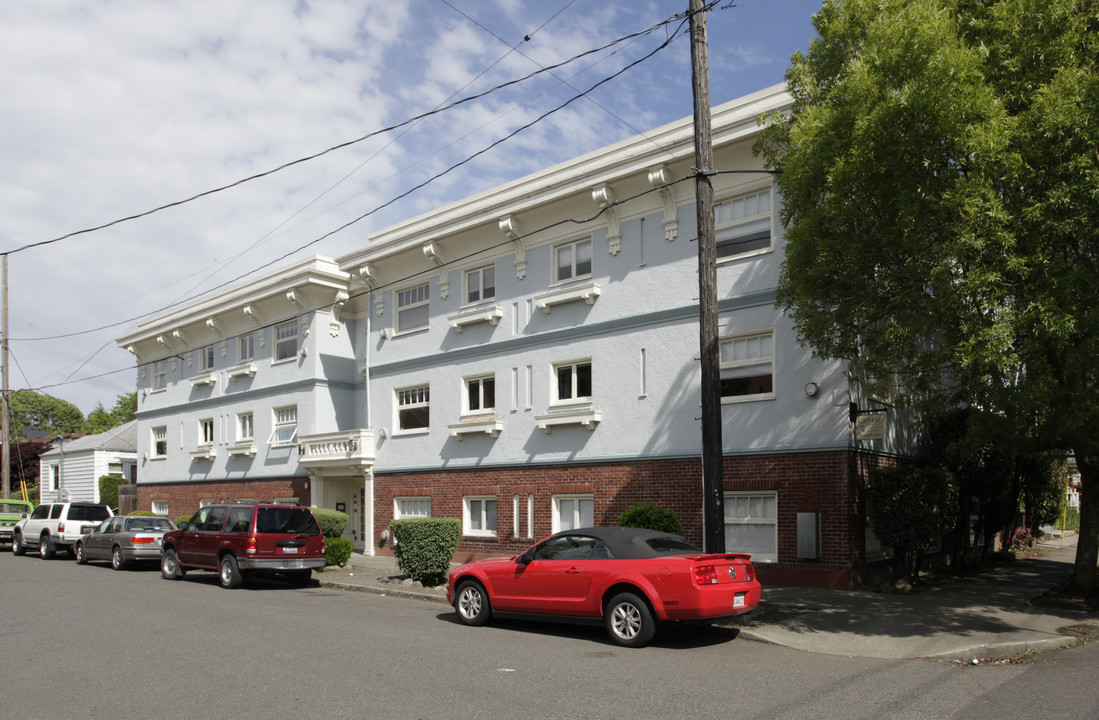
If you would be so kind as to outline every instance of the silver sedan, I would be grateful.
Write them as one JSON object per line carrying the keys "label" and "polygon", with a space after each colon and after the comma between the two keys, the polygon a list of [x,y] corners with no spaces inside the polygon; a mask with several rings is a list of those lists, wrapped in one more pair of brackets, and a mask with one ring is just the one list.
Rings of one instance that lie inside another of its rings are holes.
{"label": "silver sedan", "polygon": [[77,564],[85,564],[92,560],[110,560],[114,570],[121,570],[131,563],[144,560],[160,562],[163,534],[176,528],[167,518],[143,516],[117,516],[105,520],[90,532],[81,536],[75,544],[74,550]]}

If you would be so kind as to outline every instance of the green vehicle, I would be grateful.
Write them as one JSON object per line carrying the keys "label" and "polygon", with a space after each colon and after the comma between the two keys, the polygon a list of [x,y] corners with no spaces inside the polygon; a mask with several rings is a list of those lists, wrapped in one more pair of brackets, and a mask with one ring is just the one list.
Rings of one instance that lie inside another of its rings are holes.
{"label": "green vehicle", "polygon": [[17,499],[0,499],[0,543],[11,543],[13,535],[13,526],[21,520],[23,514],[28,514],[34,510],[34,503]]}

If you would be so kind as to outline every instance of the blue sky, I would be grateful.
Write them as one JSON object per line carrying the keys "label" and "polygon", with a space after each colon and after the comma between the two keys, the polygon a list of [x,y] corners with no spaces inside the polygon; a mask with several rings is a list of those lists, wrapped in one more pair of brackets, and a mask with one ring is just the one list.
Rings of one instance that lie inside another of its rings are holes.
{"label": "blue sky", "polygon": [[[317,2],[281,0],[6,0],[0,4],[0,158],[0,252],[10,251],[171,203],[357,138],[652,27],[686,9],[687,0],[328,0]],[[134,221],[9,255],[10,385],[38,389],[74,403],[85,412],[135,388],[134,359],[113,341],[136,326],[134,319],[233,281],[273,261],[276,267],[312,254],[336,257],[365,245],[370,233],[443,204],[692,114],[689,44],[685,29],[669,46],[442,178],[379,211],[371,211],[542,116],[658,48],[680,27],[677,22],[396,131],[386,133],[254,182]],[[793,52],[807,49],[819,0],[722,0],[708,16],[712,100],[715,105],[780,82]],[[365,219],[318,242],[313,242],[363,214]]]}

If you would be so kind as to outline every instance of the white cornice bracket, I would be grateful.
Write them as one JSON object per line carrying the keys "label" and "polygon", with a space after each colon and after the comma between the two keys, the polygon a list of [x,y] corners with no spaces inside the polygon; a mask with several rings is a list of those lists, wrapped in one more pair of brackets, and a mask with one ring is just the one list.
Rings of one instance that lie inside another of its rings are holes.
{"label": "white cornice bracket", "polygon": [[613,193],[608,185],[604,184],[593,188],[592,193],[593,202],[602,209],[602,214],[607,218],[608,226],[608,235],[609,253],[616,256],[620,250],[621,240],[620,223],[615,209]]}
{"label": "white cornice bracket", "polygon": [[340,326],[339,317],[343,306],[349,298],[348,293],[341,291],[337,291],[333,304],[330,310],[331,318],[329,328],[331,337],[338,337]]}
{"label": "white cornice bracket", "polygon": [[215,318],[208,318],[205,322],[206,326],[212,330],[221,338],[222,330],[219,324]]}
{"label": "white cornice bracket", "polygon": [[286,298],[300,309],[305,312],[305,307],[304,305],[297,296],[295,290],[291,290],[286,293]]}
{"label": "white cornice bracket", "polygon": [[247,305],[242,308],[243,314],[258,324],[262,324],[262,319],[261,315],[253,305]]}
{"label": "white cornice bracket", "polygon": [[651,186],[657,189],[663,204],[665,236],[666,241],[671,242],[675,240],[678,234],[678,220],[676,203],[671,185],[674,179],[666,166],[662,165],[650,170],[648,174],[648,180]]}
{"label": "white cornice bracket", "polygon": [[185,348],[188,345],[183,332],[182,329],[177,329],[172,332],[172,336],[174,340],[178,340]]}
{"label": "white cornice bracket", "polygon": [[384,293],[378,289],[381,284],[378,275],[377,268],[371,264],[366,264],[359,268],[358,273],[370,292],[374,295],[375,308],[377,316],[382,316],[384,309]]}
{"label": "white cornice bracket", "polygon": [[439,292],[441,299],[447,299],[449,292],[449,275],[440,247],[437,242],[429,241],[423,245],[422,249],[425,256],[430,259],[437,267],[441,268],[438,280],[439,288]]}
{"label": "white cornice bracket", "polygon": [[514,265],[516,269],[516,277],[520,280],[524,279],[527,268],[527,262],[525,254],[525,248],[519,229],[519,225],[517,219],[511,215],[507,215],[499,220],[498,226],[500,230],[512,244],[515,251],[515,256]]}

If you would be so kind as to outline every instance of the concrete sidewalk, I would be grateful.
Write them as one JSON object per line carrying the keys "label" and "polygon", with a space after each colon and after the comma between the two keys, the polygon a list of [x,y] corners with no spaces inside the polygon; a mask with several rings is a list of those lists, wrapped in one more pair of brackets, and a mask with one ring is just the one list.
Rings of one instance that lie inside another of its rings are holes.
{"label": "concrete sidewalk", "polygon": [[[1069,536],[1062,547],[1059,538],[1039,545],[1037,554],[974,578],[911,594],[893,594],[764,586],[761,604],[752,614],[720,624],[739,629],[742,638],[818,653],[879,658],[928,658],[950,660],[999,660],[1074,645],[1082,635],[1099,635],[1099,614],[1071,604],[1033,602],[1040,594],[1070,577],[1076,549],[1076,536]],[[404,578],[392,557],[355,555],[346,568],[329,568],[315,576],[323,586],[364,591],[445,603],[445,588],[424,588]]]}

